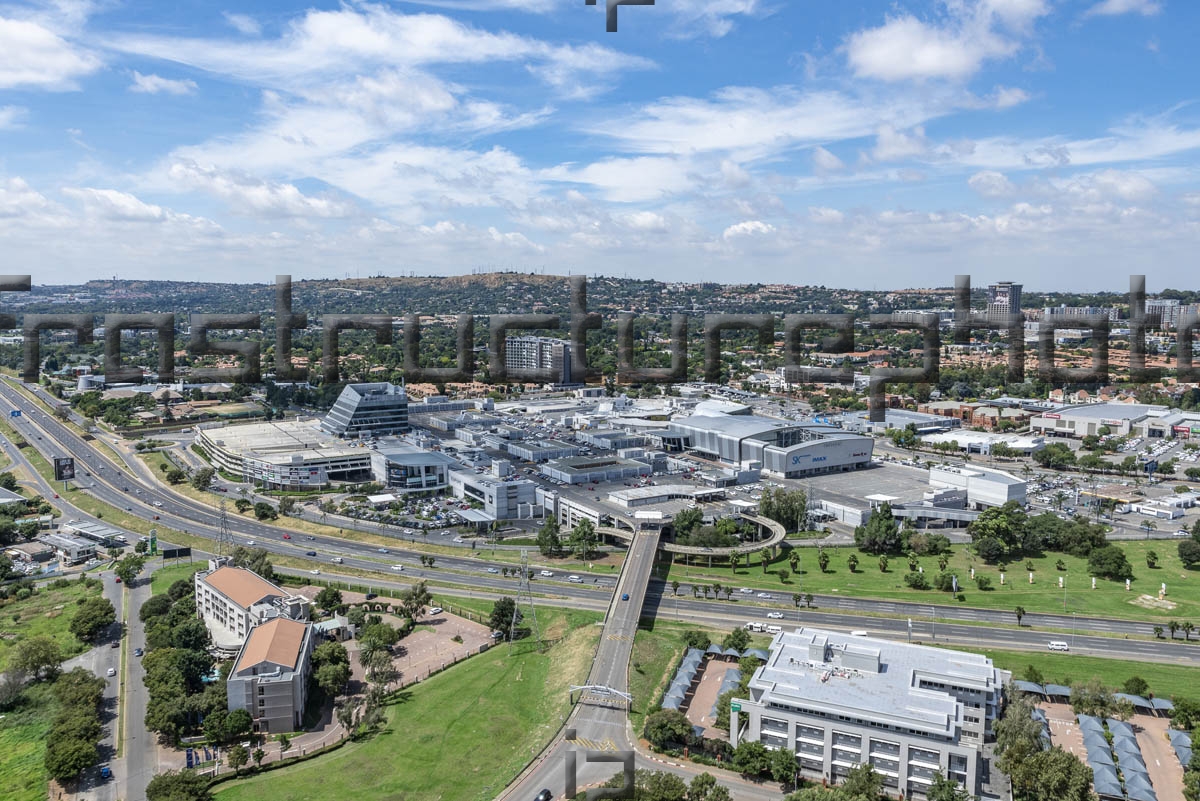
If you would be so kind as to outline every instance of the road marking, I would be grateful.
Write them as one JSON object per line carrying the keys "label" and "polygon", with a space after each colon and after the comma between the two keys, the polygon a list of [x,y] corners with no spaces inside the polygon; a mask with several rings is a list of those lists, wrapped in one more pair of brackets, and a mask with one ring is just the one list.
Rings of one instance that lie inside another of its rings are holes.
{"label": "road marking", "polygon": [[590,751],[617,751],[615,743],[610,739],[600,740],[595,740],[584,738],[575,737],[567,741],[575,743]]}
{"label": "road marking", "polygon": [[614,641],[624,641],[626,642],[633,641],[633,637],[626,635],[619,635],[611,634],[607,635],[606,639]]}

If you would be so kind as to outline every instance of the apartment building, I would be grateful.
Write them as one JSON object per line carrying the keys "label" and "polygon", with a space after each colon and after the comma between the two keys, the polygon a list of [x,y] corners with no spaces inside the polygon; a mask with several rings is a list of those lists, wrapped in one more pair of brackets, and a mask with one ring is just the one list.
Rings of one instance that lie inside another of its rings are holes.
{"label": "apartment building", "polygon": [[800,774],[809,780],[839,783],[857,766],[866,763],[883,776],[887,791],[923,798],[936,773],[947,775],[975,795],[981,791],[984,772],[983,746],[998,715],[1003,685],[1011,676],[983,656],[804,627],[775,635],[767,662],[753,673],[747,698],[733,699],[730,720],[731,744],[757,740],[772,749],[784,748],[795,753]]}
{"label": "apartment building", "polygon": [[239,652],[227,682],[228,710],[245,709],[253,718],[255,731],[263,733],[286,733],[300,730],[307,697],[308,675],[311,668],[311,653],[314,647],[314,631],[312,623],[277,618],[255,626]]}
{"label": "apartment building", "polygon": [[227,556],[209,560],[209,569],[195,573],[194,581],[197,618],[202,619],[210,633],[215,648],[219,651],[231,654],[241,649],[252,629],[258,624],[278,618],[300,621],[309,620],[311,603],[304,596],[294,595],[247,569],[230,565]]}
{"label": "apartment building", "polygon": [[569,341],[547,337],[506,337],[504,351],[505,369],[509,371],[521,371],[527,374],[534,373],[549,383],[564,384],[572,384],[571,361],[571,346]]}
{"label": "apartment building", "polygon": [[1023,285],[1011,282],[1001,282],[989,286],[987,291],[988,295],[987,313],[989,320],[1004,322],[1013,314],[1020,314]]}

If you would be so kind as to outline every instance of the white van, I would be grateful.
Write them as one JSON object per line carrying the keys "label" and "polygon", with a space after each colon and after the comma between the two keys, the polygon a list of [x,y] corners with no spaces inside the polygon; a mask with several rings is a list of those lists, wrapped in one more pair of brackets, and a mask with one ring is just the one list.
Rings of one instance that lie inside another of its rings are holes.
{"label": "white van", "polygon": [[576,575],[570,575],[567,580],[572,583],[582,583],[582,578]]}
{"label": "white van", "polygon": [[765,627],[765,632],[772,634],[778,634],[782,632],[782,628],[777,625],[769,625]]}
{"label": "white van", "polygon": [[1067,642],[1063,641],[1050,641],[1047,645],[1048,649],[1054,651],[1069,651],[1069,646]]}
{"label": "white van", "polygon": [[343,562],[343,558],[341,557],[334,557],[332,560],[333,563],[342,564]]}
{"label": "white van", "polygon": [[864,630],[855,630],[850,632],[850,636],[861,637],[868,637],[868,632]]}
{"label": "white van", "polygon": [[744,627],[746,630],[751,631],[760,632],[764,630],[764,624],[756,621],[752,621],[746,623]]}

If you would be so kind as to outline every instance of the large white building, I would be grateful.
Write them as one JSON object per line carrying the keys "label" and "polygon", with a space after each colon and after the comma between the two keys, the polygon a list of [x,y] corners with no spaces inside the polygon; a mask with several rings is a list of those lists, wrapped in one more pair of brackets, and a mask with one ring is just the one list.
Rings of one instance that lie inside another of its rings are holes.
{"label": "large white building", "polygon": [[368,481],[371,477],[371,450],[338,439],[322,431],[315,422],[286,421],[240,425],[200,430],[195,442],[204,449],[214,466],[247,482],[262,483],[273,489],[313,489],[327,485],[331,480],[350,481]]}
{"label": "large white building", "polygon": [[545,376],[547,383],[560,384],[572,384],[571,363],[571,344],[565,340],[546,337],[506,337],[504,349],[505,370],[537,371]]}
{"label": "large white building", "polygon": [[279,618],[300,621],[308,620],[310,613],[310,602],[302,596],[292,594],[249,570],[227,564],[227,558],[218,557],[209,561],[209,568],[194,575],[196,614],[205,624],[217,650],[228,653],[240,650],[252,629],[260,623]]}
{"label": "large white building", "polygon": [[730,718],[731,744],[748,740],[795,753],[800,774],[810,780],[840,783],[857,765],[868,764],[883,777],[887,791],[923,796],[938,772],[952,778],[973,794],[980,794],[983,775],[983,745],[999,712],[1003,683],[1010,677],[984,656],[809,628],[776,634],[766,663],[754,672],[747,697],[733,699]]}
{"label": "large white building", "polygon": [[965,491],[967,508],[976,510],[1003,505],[1012,500],[1024,506],[1026,502],[1027,482],[1003,471],[974,466],[958,465],[941,465],[930,468],[929,483],[933,489],[949,489]]}
{"label": "large white building", "polygon": [[1030,419],[1031,432],[1036,435],[1077,438],[1100,434],[1102,429],[1115,436],[1130,436],[1138,424],[1151,418],[1167,416],[1169,409],[1165,406],[1116,403],[1099,403],[1063,407]]}

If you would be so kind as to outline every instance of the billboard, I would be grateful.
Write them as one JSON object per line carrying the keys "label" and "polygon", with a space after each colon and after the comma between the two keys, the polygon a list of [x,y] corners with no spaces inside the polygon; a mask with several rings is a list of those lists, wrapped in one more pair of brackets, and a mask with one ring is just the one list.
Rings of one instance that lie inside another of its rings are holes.
{"label": "billboard", "polygon": [[1042,416],[1046,419],[1054,419],[1056,420],[1061,419],[1061,415],[1056,413],[1047,413]]}
{"label": "billboard", "polygon": [[166,548],[162,550],[162,556],[164,560],[191,556],[191,551],[190,547],[185,547],[181,548]]}
{"label": "billboard", "polygon": [[75,462],[73,457],[54,457],[54,470],[55,480],[62,481],[73,480],[75,477]]}

